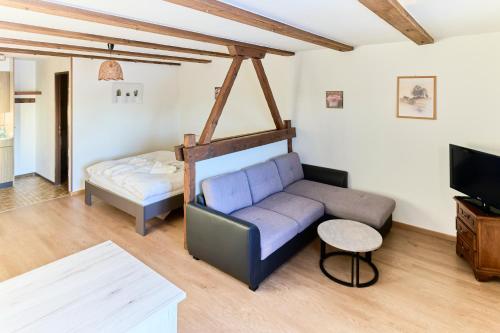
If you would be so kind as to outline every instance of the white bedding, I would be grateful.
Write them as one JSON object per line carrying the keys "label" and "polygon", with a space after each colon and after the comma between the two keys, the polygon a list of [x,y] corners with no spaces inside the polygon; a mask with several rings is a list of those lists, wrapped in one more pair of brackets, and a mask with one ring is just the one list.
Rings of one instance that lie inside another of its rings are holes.
{"label": "white bedding", "polygon": [[183,162],[176,161],[174,152],[166,151],[157,151],[154,152],[118,160],[106,161],[98,163],[87,168],[87,175],[90,182],[131,200],[143,204],[148,204],[183,192]]}

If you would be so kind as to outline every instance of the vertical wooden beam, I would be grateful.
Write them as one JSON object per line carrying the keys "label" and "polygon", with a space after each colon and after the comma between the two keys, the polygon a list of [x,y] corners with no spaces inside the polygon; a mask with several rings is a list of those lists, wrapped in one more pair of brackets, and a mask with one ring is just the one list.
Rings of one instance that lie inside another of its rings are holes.
{"label": "vertical wooden beam", "polygon": [[[287,139],[288,153],[289,153],[293,152],[292,139],[291,137]],[[291,120],[284,120],[284,127],[287,129],[291,129],[292,127]]]}
{"label": "vertical wooden beam", "polygon": [[[195,162],[196,161],[186,160],[184,162],[184,219],[183,223],[184,241],[184,247],[187,248],[186,235],[186,208],[188,203],[194,201],[195,197],[195,181],[196,177]],[[196,146],[196,139],[194,134],[184,134],[184,148],[188,148]]]}
{"label": "vertical wooden beam", "polygon": [[199,144],[206,144],[210,143],[218,122],[222,113],[224,107],[226,103],[240,68],[244,57],[240,56],[235,56],[232,62],[218,96],[216,100],[200,137]]}
{"label": "vertical wooden beam", "polygon": [[261,60],[256,58],[252,58],[252,62],[258,77],[261,87],[263,91],[274,122],[277,129],[283,129],[284,125],[274,98],[272,92],[270,85],[263,66]]}

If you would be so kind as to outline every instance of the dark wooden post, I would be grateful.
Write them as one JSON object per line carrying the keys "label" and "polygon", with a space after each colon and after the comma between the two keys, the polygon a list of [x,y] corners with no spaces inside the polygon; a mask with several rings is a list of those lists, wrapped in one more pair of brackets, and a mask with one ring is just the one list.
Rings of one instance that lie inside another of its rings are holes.
{"label": "dark wooden post", "polygon": [[[183,223],[184,241],[184,247],[187,248],[186,237],[186,208],[188,203],[194,201],[195,197],[195,191],[196,189],[195,184],[196,174],[195,165],[196,161],[186,160],[184,162],[184,219]],[[196,138],[194,134],[184,134],[184,148],[188,148],[196,146]]]}
{"label": "dark wooden post", "polygon": [[[293,152],[292,139],[291,137],[287,139],[288,150],[288,154],[289,153]],[[286,129],[291,129],[292,127],[291,120],[284,120],[284,125]]]}

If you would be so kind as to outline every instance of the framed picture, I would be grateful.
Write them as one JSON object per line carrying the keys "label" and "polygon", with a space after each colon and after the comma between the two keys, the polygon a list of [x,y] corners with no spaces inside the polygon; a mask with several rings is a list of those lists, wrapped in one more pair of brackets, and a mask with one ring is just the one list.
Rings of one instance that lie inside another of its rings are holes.
{"label": "framed picture", "polygon": [[214,97],[216,100],[220,92],[221,88],[222,87],[215,87],[214,90]]}
{"label": "framed picture", "polygon": [[115,82],[112,86],[112,102],[115,103],[140,104],[144,103],[143,102],[143,84],[139,83],[131,83]]}
{"label": "framed picture", "polygon": [[326,108],[344,109],[343,108],[343,91],[326,91]]}
{"label": "framed picture", "polygon": [[436,76],[398,76],[397,93],[397,118],[428,119],[432,120],[436,119]]}

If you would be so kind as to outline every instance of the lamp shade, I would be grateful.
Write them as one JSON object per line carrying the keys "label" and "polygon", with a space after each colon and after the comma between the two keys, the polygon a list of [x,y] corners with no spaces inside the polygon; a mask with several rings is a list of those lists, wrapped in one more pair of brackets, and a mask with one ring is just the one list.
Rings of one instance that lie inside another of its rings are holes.
{"label": "lamp shade", "polygon": [[123,80],[123,72],[121,67],[119,63],[114,60],[107,60],[102,63],[99,70],[98,80]]}

